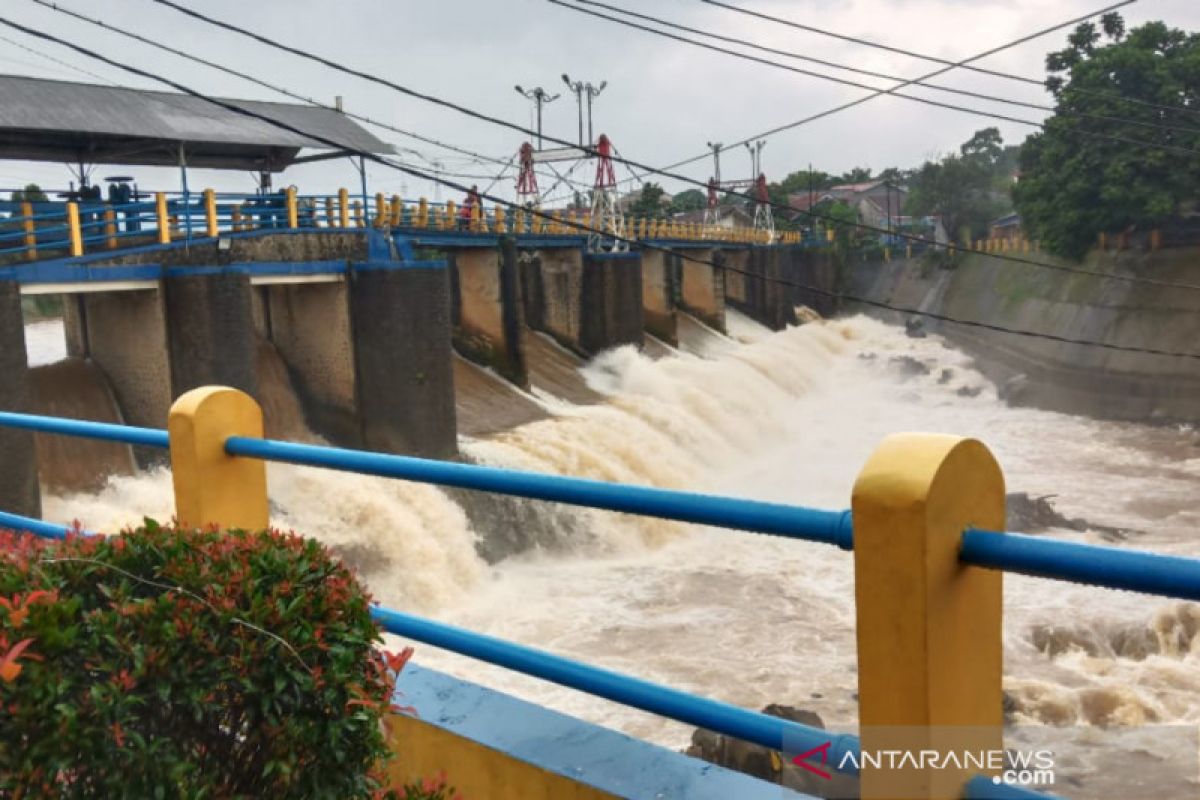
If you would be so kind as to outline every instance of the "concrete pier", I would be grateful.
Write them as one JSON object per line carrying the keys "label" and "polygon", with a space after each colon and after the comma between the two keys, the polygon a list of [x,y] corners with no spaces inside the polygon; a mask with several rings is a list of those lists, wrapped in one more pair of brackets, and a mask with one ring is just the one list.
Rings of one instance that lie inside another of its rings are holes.
{"label": "concrete pier", "polygon": [[678,345],[676,306],[676,281],[678,256],[658,249],[649,249],[642,252],[642,297],[644,326],[646,332],[671,345]]}
{"label": "concrete pier", "polygon": [[450,256],[453,282],[456,290],[453,295],[455,348],[470,360],[491,368],[514,384],[528,388],[528,375],[522,345],[523,312],[520,296],[518,256],[515,245],[509,237],[503,237],[499,248],[485,247],[456,250]]}
{"label": "concrete pier", "polygon": [[449,273],[444,263],[405,265],[386,262],[355,265],[350,286],[350,316],[352,321],[356,391],[362,443],[367,449],[447,459],[456,454],[456,422],[452,359]]}
{"label": "concrete pier", "polygon": [[724,254],[719,251],[707,249],[686,250],[678,257],[680,264],[680,306],[717,331],[725,332],[725,289],[723,263]]}
{"label": "concrete pier", "polygon": [[221,385],[239,389],[253,396],[258,397],[257,362],[249,274],[214,267],[211,271],[206,269],[172,269],[163,280],[165,313],[171,372],[171,397],[177,397],[191,389],[208,385]]}
{"label": "concrete pier", "polygon": [[[23,318],[19,285],[13,281],[0,281],[0,395],[0,409],[18,412],[29,412],[31,398]],[[36,518],[41,516],[41,509],[34,435],[30,432],[0,426],[0,510]]]}

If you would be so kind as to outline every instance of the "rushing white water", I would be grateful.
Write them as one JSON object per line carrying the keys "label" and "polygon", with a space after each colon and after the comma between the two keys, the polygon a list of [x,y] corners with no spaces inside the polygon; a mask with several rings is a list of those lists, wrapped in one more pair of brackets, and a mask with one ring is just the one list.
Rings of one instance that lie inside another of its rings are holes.
{"label": "rushing white water", "polygon": [[[566,408],[560,415],[463,448],[481,462],[613,480],[687,488],[830,508],[844,508],[858,470],[885,435],[898,431],[936,431],[979,437],[993,449],[1005,471],[1009,490],[1055,496],[1059,510],[1095,523],[1141,530],[1128,545],[1163,552],[1200,555],[1200,443],[1195,431],[1100,422],[1073,416],[1005,406],[965,357],[934,338],[909,339],[898,329],[864,318],[809,325],[773,334],[735,317],[730,339],[704,357],[683,354],[653,362],[628,347],[604,354],[585,370],[590,385],[610,397],[604,405]],[[749,707],[778,702],[810,708],[837,726],[854,726],[856,680],[851,556],[831,547],[737,532],[675,525],[598,512],[571,514],[576,546],[527,553],[486,568],[473,554],[471,532],[459,509],[437,490],[287,467],[273,467],[270,480],[277,521],[361,554],[373,590],[384,601],[421,609],[442,620]],[[1194,605],[1016,576],[1005,576],[1005,682],[1016,721],[1057,725],[1200,723],[1200,610]],[[419,645],[419,661],[675,747],[690,733],[680,725]],[[47,499],[46,514],[103,527],[169,512],[169,483],[162,474],[115,480],[98,496]],[[1086,540],[1089,536],[1060,530],[1046,535]]]}

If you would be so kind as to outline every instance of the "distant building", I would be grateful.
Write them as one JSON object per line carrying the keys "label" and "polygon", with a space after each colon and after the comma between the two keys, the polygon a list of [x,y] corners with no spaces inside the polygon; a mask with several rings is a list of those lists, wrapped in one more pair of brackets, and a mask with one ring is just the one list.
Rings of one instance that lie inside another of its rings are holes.
{"label": "distant building", "polygon": [[[716,210],[716,226],[725,229],[753,228],[753,215],[738,206],[718,206]],[[691,211],[677,213],[672,216],[671,220],[687,223],[703,223],[705,218],[705,209],[699,209]]]}
{"label": "distant building", "polygon": [[838,185],[811,193],[806,192],[791,194],[788,199],[789,207],[799,212],[805,212],[825,201],[841,201],[854,208],[863,223],[875,227],[887,228],[889,217],[894,228],[896,219],[901,217],[908,195],[908,189],[880,179],[858,183]]}
{"label": "distant building", "polygon": [[999,239],[1016,240],[1021,238],[1023,234],[1020,215],[1014,212],[992,221],[989,225],[989,238],[994,239]]}

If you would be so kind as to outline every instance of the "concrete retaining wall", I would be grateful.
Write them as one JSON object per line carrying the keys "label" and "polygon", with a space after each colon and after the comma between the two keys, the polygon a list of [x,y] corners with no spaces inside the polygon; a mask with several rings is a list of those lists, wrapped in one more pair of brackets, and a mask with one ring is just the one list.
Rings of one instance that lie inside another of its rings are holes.
{"label": "concrete retaining wall", "polygon": [[449,256],[452,272],[455,349],[470,360],[491,368],[518,386],[528,387],[528,378],[521,338],[523,311],[521,306],[517,252],[511,240],[504,239],[500,248],[475,248],[452,251]]}
{"label": "concrete retaining wall", "polygon": [[[890,304],[1056,336],[1159,349],[1200,352],[1200,291],[1125,282],[1040,268],[974,253],[953,269],[939,268],[933,261],[920,259],[852,265],[852,293]],[[976,357],[978,366],[1000,386],[1011,401],[1053,409],[1115,419],[1200,421],[1200,360],[1115,351],[925,321],[926,328],[935,329]],[[1125,253],[1092,254],[1083,266],[1091,270],[1200,285],[1200,250],[1178,249],[1145,254]],[[869,310],[897,319],[902,316]]]}
{"label": "concrete retaining wall", "polygon": [[[23,317],[19,287],[15,281],[0,281],[0,388],[0,410],[23,412],[32,411]],[[0,426],[0,510],[37,518],[41,516],[37,461],[33,433]]]}
{"label": "concrete retaining wall", "polygon": [[680,306],[709,326],[721,332],[725,332],[725,288],[722,265],[723,254],[717,250],[686,250],[682,256],[678,256],[681,274],[680,289]]}

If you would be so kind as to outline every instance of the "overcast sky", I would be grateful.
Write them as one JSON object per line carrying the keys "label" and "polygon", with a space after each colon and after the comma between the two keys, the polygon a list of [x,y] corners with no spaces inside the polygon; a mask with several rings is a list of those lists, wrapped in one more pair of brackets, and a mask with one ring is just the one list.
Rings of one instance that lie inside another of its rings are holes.
{"label": "overcast sky", "polygon": [[[531,104],[514,92],[514,83],[564,94],[545,109],[545,132],[566,139],[576,139],[576,106],[559,75],[609,84],[594,106],[597,132],[605,131],[625,158],[661,166],[704,153],[706,141],[733,142],[864,95],[866,91],[748,62],[612,24],[539,0],[457,0],[453,2],[354,0],[180,0],[213,15],[400,83],[524,125],[531,122]],[[516,151],[525,137],[290,56],[183,16],[148,0],[56,0],[62,5],[331,103],[341,94],[347,109],[505,160]],[[733,0],[738,5],[956,61],[1101,7],[1100,0]],[[884,96],[823,120],[771,137],[763,155],[764,172],[773,180],[808,164],[837,174],[852,167],[912,166],[955,148],[975,130],[992,123],[983,118]],[[608,0],[622,6],[777,48],[910,78],[932,70],[937,65],[808,33],[688,0]],[[2,0],[0,15],[54,33],[210,94],[257,99],[286,99],[258,86],[81,23],[26,0]],[[96,79],[15,46],[17,42],[124,86],[164,87],[0,26],[0,71],[93,83]],[[1045,52],[1062,47],[1067,30],[990,57],[980,65],[1041,79]],[[1189,30],[1200,29],[1199,0],[1142,0],[1122,10],[1130,26],[1155,18]],[[358,176],[348,161],[292,168],[281,179],[311,193],[358,185]],[[1026,101],[1046,102],[1046,94],[1036,87],[961,71],[937,79],[949,85]],[[0,163],[0,188],[32,182],[64,188],[71,175],[61,164]],[[379,137],[442,162],[447,169],[490,176],[499,170],[377,128]],[[369,169],[370,190],[435,196],[432,185],[376,165]],[[191,186],[250,192],[256,184],[248,173],[194,170]],[[932,92],[939,99],[1036,120],[1040,112]],[[134,169],[144,187],[177,189],[177,170]],[[749,176],[749,155],[741,148],[723,155],[724,177]],[[1031,128],[1000,122],[1005,141],[1019,142]],[[711,159],[682,170],[699,180],[709,177]],[[511,197],[513,179],[504,178],[495,190]],[[879,79],[837,73],[850,79],[881,86]],[[130,171],[100,166],[96,176]],[[688,187],[663,180],[671,191]]]}

